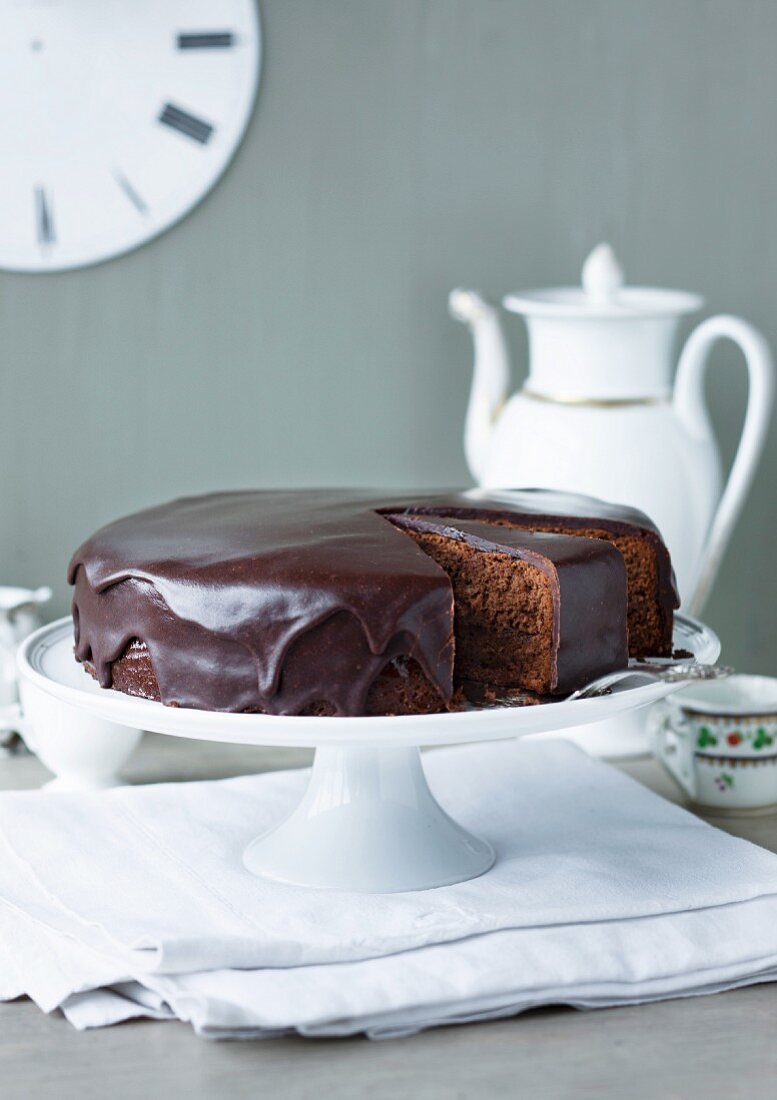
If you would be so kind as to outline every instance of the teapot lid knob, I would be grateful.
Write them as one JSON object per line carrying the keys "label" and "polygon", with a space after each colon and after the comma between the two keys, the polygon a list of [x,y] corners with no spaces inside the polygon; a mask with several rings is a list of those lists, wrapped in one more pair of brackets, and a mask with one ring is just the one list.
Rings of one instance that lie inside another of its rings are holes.
{"label": "teapot lid knob", "polygon": [[582,273],[582,286],[590,304],[601,305],[613,304],[624,284],[624,274],[612,248],[608,243],[600,243],[591,252],[583,264]]}

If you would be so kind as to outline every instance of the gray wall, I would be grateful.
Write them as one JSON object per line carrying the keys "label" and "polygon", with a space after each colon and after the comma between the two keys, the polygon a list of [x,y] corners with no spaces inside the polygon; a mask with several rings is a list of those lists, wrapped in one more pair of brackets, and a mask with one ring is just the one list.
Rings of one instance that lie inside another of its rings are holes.
{"label": "gray wall", "polygon": [[[777,3],[764,0],[262,0],[266,55],[257,109],[242,151],[216,191],[180,226],[132,255],[82,272],[48,276],[0,275],[0,345],[2,388],[0,574],[4,583],[55,583],[57,613],[68,606],[63,574],[70,551],[94,527],[122,513],[180,493],[223,487],[318,484],[447,485],[468,481],[459,441],[470,374],[469,340],[446,316],[446,291],[463,282],[497,296],[507,289],[572,280],[587,250],[601,238],[612,241],[633,281],[701,290],[712,309],[742,312],[777,342],[777,188],[775,184]],[[774,588],[777,438],[773,432],[762,471],[707,614],[724,635],[728,659],[754,670],[777,671]],[[709,390],[725,453],[730,456],[743,409],[744,381],[735,357],[719,351]],[[520,380],[525,350],[521,321],[512,319],[509,328]]]}

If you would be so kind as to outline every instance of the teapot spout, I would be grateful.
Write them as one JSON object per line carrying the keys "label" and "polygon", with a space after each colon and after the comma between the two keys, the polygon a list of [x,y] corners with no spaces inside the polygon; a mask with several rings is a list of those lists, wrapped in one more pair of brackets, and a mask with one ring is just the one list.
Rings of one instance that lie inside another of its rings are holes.
{"label": "teapot spout", "polygon": [[451,316],[469,327],[474,343],[474,371],[465,423],[464,441],[466,461],[476,482],[482,483],[485,475],[494,425],[506,398],[510,375],[508,351],[497,309],[473,290],[454,289],[449,296],[449,311]]}

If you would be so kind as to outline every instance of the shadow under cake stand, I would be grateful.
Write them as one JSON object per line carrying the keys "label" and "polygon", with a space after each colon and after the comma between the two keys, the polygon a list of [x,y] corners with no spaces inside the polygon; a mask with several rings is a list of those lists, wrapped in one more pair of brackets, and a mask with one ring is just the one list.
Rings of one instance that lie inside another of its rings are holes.
{"label": "shadow under cake stand", "polygon": [[[488,841],[470,833],[447,814],[434,797],[424,775],[420,748],[513,738],[595,722],[655,703],[683,685],[658,682],[619,690],[598,698],[523,707],[492,707],[449,714],[358,718],[296,717],[225,713],[171,707],[101,688],[73,658],[73,622],[67,617],[38,630],[19,647],[19,669],[28,689],[47,697],[53,722],[56,702],[69,704],[107,722],[173,736],[248,745],[315,748],[315,757],[307,789],[297,808],[270,831],[250,842],[242,857],[249,872],[288,884],[375,893],[428,889],[471,879],[487,871],[498,858]],[[702,624],[679,615],[675,619],[674,648],[690,651],[689,664],[716,661],[721,647],[714,633]]]}

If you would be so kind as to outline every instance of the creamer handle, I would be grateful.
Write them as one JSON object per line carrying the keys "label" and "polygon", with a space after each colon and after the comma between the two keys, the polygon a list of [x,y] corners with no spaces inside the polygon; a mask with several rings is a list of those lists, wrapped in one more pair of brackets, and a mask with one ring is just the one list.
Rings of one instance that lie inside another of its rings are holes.
{"label": "creamer handle", "polygon": [[691,431],[696,424],[703,432],[705,423],[704,376],[710,350],[717,340],[726,338],[738,345],[744,355],[749,377],[748,403],[742,433],[726,486],[710,525],[686,612],[694,617],[701,613],[708,597],[733,530],[739,516],[760,458],[768,429],[773,399],[773,361],[767,341],[753,326],[735,316],[719,315],[702,322],[689,337],[680,356],[675,389],[675,407],[680,417]]}
{"label": "creamer handle", "polygon": [[692,799],[697,798],[697,791],[694,767],[694,751],[691,739],[691,728],[680,713],[675,713],[669,704],[663,701],[653,705],[648,714],[648,737],[654,754]]}

